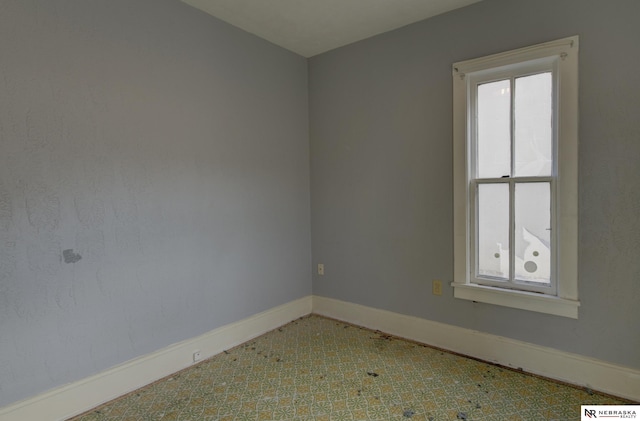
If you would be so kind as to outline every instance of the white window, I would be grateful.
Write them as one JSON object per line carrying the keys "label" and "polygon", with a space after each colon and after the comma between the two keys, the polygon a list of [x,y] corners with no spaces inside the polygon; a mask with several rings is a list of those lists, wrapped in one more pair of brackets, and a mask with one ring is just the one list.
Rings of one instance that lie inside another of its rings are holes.
{"label": "white window", "polygon": [[454,296],[458,298],[576,318],[578,314],[577,273],[577,158],[578,36],[453,64],[454,119]]}

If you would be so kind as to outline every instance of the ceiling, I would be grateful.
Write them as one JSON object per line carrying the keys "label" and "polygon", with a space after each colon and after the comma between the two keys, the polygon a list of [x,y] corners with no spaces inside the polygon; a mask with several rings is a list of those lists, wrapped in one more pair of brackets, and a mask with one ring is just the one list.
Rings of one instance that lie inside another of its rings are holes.
{"label": "ceiling", "polygon": [[186,3],[231,24],[305,57],[309,57],[385,32],[458,8],[480,1],[481,0],[181,0]]}

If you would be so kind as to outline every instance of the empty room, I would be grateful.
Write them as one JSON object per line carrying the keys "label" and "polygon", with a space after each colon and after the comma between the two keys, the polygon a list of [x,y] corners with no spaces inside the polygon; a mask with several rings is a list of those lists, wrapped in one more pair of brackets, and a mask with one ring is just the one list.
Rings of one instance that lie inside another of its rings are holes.
{"label": "empty room", "polygon": [[640,27],[639,0],[0,0],[0,421],[98,420],[567,420],[640,417]]}

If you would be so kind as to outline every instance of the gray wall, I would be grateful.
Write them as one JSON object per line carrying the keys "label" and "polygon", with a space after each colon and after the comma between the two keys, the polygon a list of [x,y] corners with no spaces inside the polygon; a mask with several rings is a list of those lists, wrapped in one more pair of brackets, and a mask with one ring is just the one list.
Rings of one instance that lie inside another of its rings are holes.
{"label": "gray wall", "polygon": [[[640,192],[634,181],[640,178],[640,110],[639,1],[543,0],[490,0],[318,56],[309,61],[309,83],[304,59],[214,19],[175,0],[0,0],[0,407],[311,293],[309,243],[316,262],[326,263],[326,276],[313,278],[313,293],[518,339],[640,368],[639,306],[640,286]],[[431,279],[452,280],[451,62],[576,34],[581,36],[580,97],[580,318],[575,320],[453,299],[448,285],[442,298],[430,295]],[[309,147],[312,155],[312,244],[310,239]]]}
{"label": "gray wall", "polygon": [[[640,369],[640,190],[637,183],[640,178],[640,49],[640,3],[636,0],[536,0],[489,0],[311,58],[309,63],[312,215],[312,248],[314,263],[325,263],[325,276],[313,278],[313,293],[521,340]],[[449,283],[453,277],[452,226],[452,95],[451,63],[577,34],[580,38],[579,259],[579,291],[582,304],[578,320],[454,299]],[[431,295],[432,279],[447,280],[442,297]]]}
{"label": "gray wall", "polygon": [[307,60],[223,23],[176,0],[0,0],[0,406],[85,377],[125,361],[311,293],[310,257]]}

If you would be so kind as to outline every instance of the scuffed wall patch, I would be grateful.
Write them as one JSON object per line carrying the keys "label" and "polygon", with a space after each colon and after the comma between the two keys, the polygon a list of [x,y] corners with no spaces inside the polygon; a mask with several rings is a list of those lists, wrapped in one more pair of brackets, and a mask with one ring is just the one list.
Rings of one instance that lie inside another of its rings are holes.
{"label": "scuffed wall patch", "polygon": [[81,255],[74,253],[73,249],[67,249],[63,251],[63,256],[65,264],[66,263],[75,263],[82,259]]}

